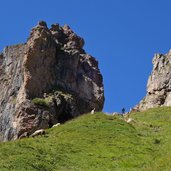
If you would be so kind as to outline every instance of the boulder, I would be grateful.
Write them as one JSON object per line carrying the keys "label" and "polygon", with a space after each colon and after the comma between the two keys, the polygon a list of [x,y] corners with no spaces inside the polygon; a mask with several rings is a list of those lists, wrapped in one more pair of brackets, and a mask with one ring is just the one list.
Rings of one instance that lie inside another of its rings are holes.
{"label": "boulder", "polygon": [[45,130],[43,129],[39,129],[41,130],[37,130],[30,136],[33,137],[40,135],[45,135]]}

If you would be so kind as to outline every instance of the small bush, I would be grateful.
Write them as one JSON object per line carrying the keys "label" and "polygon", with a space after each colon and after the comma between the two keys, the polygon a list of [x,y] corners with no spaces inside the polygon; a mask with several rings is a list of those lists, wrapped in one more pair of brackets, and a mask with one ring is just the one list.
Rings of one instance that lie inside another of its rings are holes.
{"label": "small bush", "polygon": [[154,142],[154,144],[160,144],[160,140],[159,139],[155,139]]}
{"label": "small bush", "polygon": [[40,98],[36,98],[31,101],[36,105],[45,106],[43,107],[48,107],[48,104],[45,99]]}

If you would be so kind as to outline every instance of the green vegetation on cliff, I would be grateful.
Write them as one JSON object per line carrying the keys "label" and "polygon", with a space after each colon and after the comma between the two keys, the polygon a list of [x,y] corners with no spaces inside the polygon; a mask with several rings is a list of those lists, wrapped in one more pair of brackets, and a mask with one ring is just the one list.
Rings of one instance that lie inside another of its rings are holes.
{"label": "green vegetation on cliff", "polygon": [[33,138],[29,138],[0,144],[0,171],[8,171],[12,170],[17,171],[23,171],[27,170],[32,171],[59,171],[114,171],[112,170],[120,171],[124,170],[136,171],[140,170],[145,171],[151,171],[170,170],[171,166],[171,118],[171,107],[166,107],[162,108],[151,109],[145,112],[133,113],[129,116],[134,119],[132,123],[126,123],[123,117],[119,116],[109,116],[102,113],[89,114],[81,116],[62,125],[49,129],[46,135]]}

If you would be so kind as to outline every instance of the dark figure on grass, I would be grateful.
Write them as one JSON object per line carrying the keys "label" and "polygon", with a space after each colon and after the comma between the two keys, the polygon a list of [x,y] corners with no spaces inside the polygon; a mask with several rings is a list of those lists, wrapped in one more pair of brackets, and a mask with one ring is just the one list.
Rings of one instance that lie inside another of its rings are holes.
{"label": "dark figure on grass", "polygon": [[122,115],[125,114],[125,108],[122,108]]}

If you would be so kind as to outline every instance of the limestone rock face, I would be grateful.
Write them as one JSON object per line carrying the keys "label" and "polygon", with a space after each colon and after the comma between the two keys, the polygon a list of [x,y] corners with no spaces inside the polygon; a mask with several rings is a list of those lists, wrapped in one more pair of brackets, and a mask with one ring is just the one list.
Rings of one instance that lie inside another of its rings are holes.
{"label": "limestone rock face", "polygon": [[48,128],[59,122],[64,122],[69,119],[73,118],[84,113],[90,112],[94,108],[98,111],[102,110],[104,102],[104,96],[103,79],[98,67],[98,63],[95,58],[88,54],[83,50],[84,40],[73,32],[70,27],[66,25],[62,27],[57,24],[53,24],[50,29],[49,29],[44,21],[40,21],[37,26],[33,28],[26,44],[11,46],[6,47],[0,57],[0,128],[0,141],[7,141],[16,139],[27,133],[30,135],[36,130],[41,129]]}
{"label": "limestone rock face", "polygon": [[147,87],[147,94],[144,98],[136,107],[136,108],[140,110],[144,110],[150,108],[161,106],[171,106],[171,50],[169,53],[165,55],[161,54],[156,54],[153,59],[153,69],[151,74],[148,80]]}

